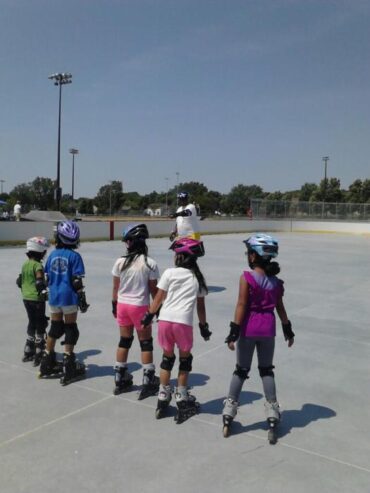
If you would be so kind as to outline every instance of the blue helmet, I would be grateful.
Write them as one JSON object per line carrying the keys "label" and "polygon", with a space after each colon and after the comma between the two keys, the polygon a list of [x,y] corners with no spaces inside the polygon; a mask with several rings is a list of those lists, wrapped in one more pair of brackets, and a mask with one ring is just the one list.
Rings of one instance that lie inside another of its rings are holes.
{"label": "blue helmet", "polygon": [[76,222],[69,220],[65,221],[59,222],[56,228],[56,235],[60,242],[66,245],[75,246],[79,245],[80,235],[80,231],[79,227]]}
{"label": "blue helmet", "polygon": [[267,260],[278,256],[278,242],[276,239],[269,235],[261,233],[258,233],[243,241],[247,247],[248,252],[254,252],[263,258]]}

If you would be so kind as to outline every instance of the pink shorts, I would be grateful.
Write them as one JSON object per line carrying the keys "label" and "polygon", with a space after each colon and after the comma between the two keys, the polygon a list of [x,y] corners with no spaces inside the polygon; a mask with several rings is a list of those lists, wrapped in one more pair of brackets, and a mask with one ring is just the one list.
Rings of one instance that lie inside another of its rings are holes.
{"label": "pink shorts", "polygon": [[140,306],[130,304],[118,303],[117,306],[117,322],[120,327],[129,327],[134,326],[137,330],[141,330],[141,321],[148,309],[148,305]]}
{"label": "pink shorts", "polygon": [[192,349],[193,343],[193,330],[192,326],[184,324],[165,321],[158,321],[158,342],[161,348],[166,352],[173,352],[175,344],[181,351],[188,352]]}

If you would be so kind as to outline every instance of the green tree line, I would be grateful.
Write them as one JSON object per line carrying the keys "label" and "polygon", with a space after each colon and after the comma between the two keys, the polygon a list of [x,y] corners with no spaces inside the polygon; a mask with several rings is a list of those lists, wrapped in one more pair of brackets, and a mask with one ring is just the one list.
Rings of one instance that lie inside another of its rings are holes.
{"label": "green tree line", "polygon": [[[266,192],[258,185],[239,184],[231,188],[230,192],[225,194],[213,190],[209,190],[206,185],[198,182],[184,182],[166,192],[158,192],[154,191],[148,194],[142,195],[137,192],[124,192],[121,181],[112,181],[100,187],[95,197],[83,197],[73,200],[71,195],[66,194],[62,196],[61,211],[73,215],[77,209],[81,214],[118,214],[124,212],[132,214],[141,214],[149,207],[153,209],[160,207],[166,212],[170,212],[174,210],[177,204],[176,195],[177,190],[186,190],[190,196],[190,201],[198,205],[201,215],[210,215],[216,212],[228,214],[245,215],[249,207],[251,199],[263,199],[279,201],[294,201],[340,203],[370,203],[370,179],[357,179],[345,190],[341,188],[340,180],[336,177],[322,180],[319,184],[311,183],[304,183],[299,190]],[[0,199],[6,201],[9,208],[13,207],[16,201],[20,201],[24,212],[34,209],[45,210],[53,210],[55,206],[55,183],[52,179],[43,177],[36,177],[32,182],[19,184],[8,193],[0,193]]]}

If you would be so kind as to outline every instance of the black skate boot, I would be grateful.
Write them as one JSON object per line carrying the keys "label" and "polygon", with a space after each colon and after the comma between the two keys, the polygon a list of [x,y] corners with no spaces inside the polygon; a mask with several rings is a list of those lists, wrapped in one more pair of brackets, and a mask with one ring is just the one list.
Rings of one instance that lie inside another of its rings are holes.
{"label": "black skate boot", "polygon": [[172,396],[172,394],[170,385],[165,386],[161,384],[158,395],[157,407],[155,413],[155,415],[157,419],[161,419],[166,413],[166,411],[170,403]]}
{"label": "black skate boot", "polygon": [[56,361],[56,355],[55,351],[48,353],[44,351],[41,356],[40,367],[39,371],[38,378],[41,378],[45,376],[57,376],[61,374],[63,369],[62,362]]}
{"label": "black skate boot", "polygon": [[126,392],[130,390],[133,384],[133,377],[128,371],[127,367],[120,367],[116,366],[114,369],[115,373],[114,379],[115,383],[115,387],[113,391],[113,395],[118,395],[124,392]]}
{"label": "black skate boot", "polygon": [[200,404],[196,400],[195,396],[190,395],[186,387],[177,387],[175,394],[175,398],[178,410],[174,419],[178,425],[182,423],[199,412]]}
{"label": "black skate boot", "polygon": [[73,352],[70,354],[65,353],[63,357],[63,374],[60,380],[60,384],[64,386],[81,379],[85,376],[86,369],[85,365],[77,360],[75,355]]}
{"label": "black skate boot", "polygon": [[143,376],[143,385],[137,400],[142,400],[150,396],[157,395],[159,388],[159,378],[155,374],[155,369],[144,369]]}
{"label": "black skate boot", "polygon": [[238,402],[230,398],[228,398],[224,401],[223,416],[223,435],[225,438],[229,436],[230,435],[231,427],[233,421],[237,413]]}
{"label": "black skate boot", "polygon": [[24,355],[22,359],[22,362],[26,362],[31,361],[34,359],[35,351],[35,340],[32,336],[28,336],[24,347]]}
{"label": "black skate boot", "polygon": [[268,440],[270,444],[276,444],[278,439],[278,430],[277,430],[281,415],[280,411],[280,407],[277,401],[272,402],[266,401],[265,404],[265,410],[267,421],[269,426],[268,435]]}
{"label": "black skate boot", "polygon": [[44,338],[36,338],[35,345],[35,353],[33,365],[35,367],[39,366],[42,358],[43,352],[44,352],[46,343]]}

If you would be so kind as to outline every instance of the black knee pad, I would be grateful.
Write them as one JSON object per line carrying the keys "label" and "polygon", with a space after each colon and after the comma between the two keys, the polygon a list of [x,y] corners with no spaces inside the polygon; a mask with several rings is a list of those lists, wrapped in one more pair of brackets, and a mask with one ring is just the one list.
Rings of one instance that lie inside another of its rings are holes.
{"label": "black knee pad", "polygon": [[192,368],[192,363],[193,357],[191,353],[189,356],[185,357],[180,357],[179,369],[180,371],[191,372]]}
{"label": "black knee pad", "polygon": [[77,323],[66,323],[64,324],[65,334],[65,339],[64,343],[67,345],[76,345],[77,342],[79,337],[79,332],[78,328]]}
{"label": "black knee pad", "polygon": [[65,331],[64,322],[62,321],[56,321],[52,320],[51,323],[50,329],[48,334],[51,338],[58,339],[64,335]]}
{"label": "black knee pad", "polygon": [[134,338],[133,336],[129,337],[122,337],[121,335],[120,339],[118,348],[119,347],[122,348],[129,349],[131,348]]}
{"label": "black knee pad", "polygon": [[160,368],[164,370],[171,371],[173,367],[175,362],[176,356],[169,357],[164,355],[163,354],[162,361],[160,367]]}
{"label": "black knee pad", "polygon": [[140,340],[140,345],[142,353],[143,352],[152,352],[153,350],[153,339],[151,336],[151,338],[144,340]]}
{"label": "black knee pad", "polygon": [[234,370],[233,374],[237,376],[243,380],[245,380],[249,378],[248,373],[249,375],[250,368],[244,368],[236,364],[235,370]]}
{"label": "black knee pad", "polygon": [[274,374],[273,369],[275,368],[272,364],[271,366],[265,367],[260,366],[258,367],[260,375],[261,378],[267,376],[275,377],[274,376]]}

